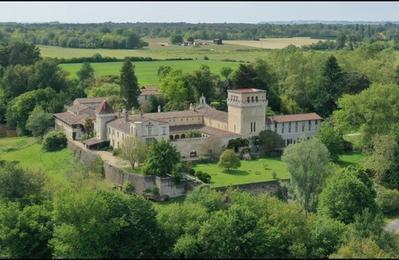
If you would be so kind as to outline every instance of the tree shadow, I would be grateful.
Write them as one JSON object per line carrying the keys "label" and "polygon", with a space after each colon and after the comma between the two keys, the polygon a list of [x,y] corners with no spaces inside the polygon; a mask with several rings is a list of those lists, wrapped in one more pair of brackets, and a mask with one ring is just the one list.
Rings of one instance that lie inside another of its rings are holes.
{"label": "tree shadow", "polygon": [[250,174],[246,171],[234,169],[230,169],[232,170],[224,170],[223,172],[227,174],[241,176],[248,175]]}

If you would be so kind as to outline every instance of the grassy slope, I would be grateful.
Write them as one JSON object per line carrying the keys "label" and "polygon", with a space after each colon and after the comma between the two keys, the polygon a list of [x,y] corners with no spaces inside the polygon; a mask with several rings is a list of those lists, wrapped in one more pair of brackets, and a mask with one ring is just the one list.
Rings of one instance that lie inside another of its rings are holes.
{"label": "grassy slope", "polygon": [[[273,180],[272,173],[274,170],[278,179],[289,179],[289,173],[284,163],[278,158],[263,158],[251,161],[241,161],[241,166],[236,170],[231,171],[230,173],[225,172],[214,163],[198,164],[194,166],[194,170],[199,170],[207,173],[212,176],[211,185],[215,187],[238,184],[267,181]],[[362,153],[349,153],[340,156],[340,161],[338,164],[341,168],[349,165],[353,165],[359,162],[364,156]]]}
{"label": "grassy slope", "polygon": [[[134,62],[135,66],[135,72],[140,84],[145,85],[155,85],[159,84],[159,80],[157,74],[158,68],[162,65],[166,65],[170,66],[175,69],[180,69],[184,72],[190,72],[194,70],[199,69],[201,65],[208,65],[213,73],[220,73],[220,69],[223,67],[230,67],[234,68],[238,67],[238,62],[228,62],[208,60],[187,60],[185,61],[163,61],[141,62]],[[112,62],[108,63],[93,63],[91,64],[95,71],[96,75],[100,76],[109,75],[119,75],[122,64],[122,62]],[[76,73],[81,67],[80,62],[75,64],[62,64],[61,67],[70,73],[70,77],[76,77]]]}
{"label": "grassy slope", "polygon": [[[11,138],[0,138],[0,160],[13,161],[19,161],[21,166],[24,168],[46,172],[53,180],[62,182],[66,180],[66,173],[73,171],[78,166],[71,151],[67,149],[55,152],[47,152],[43,151],[41,145],[37,143],[34,138],[26,137],[13,137]],[[5,147],[10,151],[5,151]]]}

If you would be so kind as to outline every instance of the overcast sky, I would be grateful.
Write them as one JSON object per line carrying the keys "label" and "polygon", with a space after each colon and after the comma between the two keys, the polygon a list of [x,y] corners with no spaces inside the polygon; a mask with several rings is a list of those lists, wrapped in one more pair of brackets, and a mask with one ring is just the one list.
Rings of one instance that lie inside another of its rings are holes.
{"label": "overcast sky", "polygon": [[263,21],[315,20],[375,21],[399,21],[399,2],[0,2],[0,22],[48,22],[53,21],[77,23],[100,22],[110,21],[115,22],[188,22],[192,23],[205,22],[234,22],[255,23]]}

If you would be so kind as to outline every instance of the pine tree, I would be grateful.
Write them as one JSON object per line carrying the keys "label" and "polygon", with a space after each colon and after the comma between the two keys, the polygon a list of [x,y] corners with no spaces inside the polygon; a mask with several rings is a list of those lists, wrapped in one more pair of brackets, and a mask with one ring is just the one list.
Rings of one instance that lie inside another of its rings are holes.
{"label": "pine tree", "polygon": [[120,77],[120,92],[123,99],[124,97],[128,109],[134,108],[138,108],[139,104],[138,103],[138,97],[140,94],[140,90],[138,84],[137,78],[135,75],[134,70],[134,66],[129,59],[126,59],[122,67]]}

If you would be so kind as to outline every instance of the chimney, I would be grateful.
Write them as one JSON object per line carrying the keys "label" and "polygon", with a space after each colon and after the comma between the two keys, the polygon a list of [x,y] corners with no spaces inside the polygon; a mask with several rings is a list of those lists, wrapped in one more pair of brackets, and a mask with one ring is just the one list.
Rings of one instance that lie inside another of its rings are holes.
{"label": "chimney", "polygon": [[128,111],[124,108],[123,107],[122,113],[124,117],[126,122],[128,121]]}
{"label": "chimney", "polygon": [[161,107],[162,106],[158,105],[157,110],[159,112],[161,112]]}

